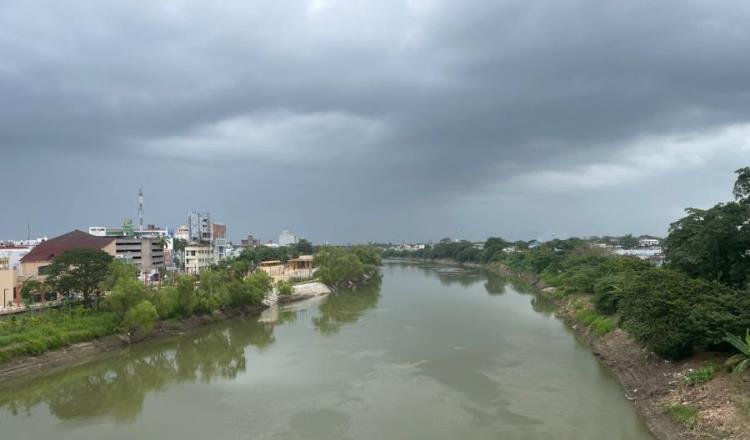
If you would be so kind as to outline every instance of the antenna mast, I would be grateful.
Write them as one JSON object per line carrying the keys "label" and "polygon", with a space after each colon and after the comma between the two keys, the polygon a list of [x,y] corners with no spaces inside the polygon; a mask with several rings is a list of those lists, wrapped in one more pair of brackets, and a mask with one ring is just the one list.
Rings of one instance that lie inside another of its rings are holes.
{"label": "antenna mast", "polygon": [[141,232],[143,231],[144,223],[143,198],[144,200],[142,189],[139,189],[139,206],[138,210],[139,220],[139,231]]}

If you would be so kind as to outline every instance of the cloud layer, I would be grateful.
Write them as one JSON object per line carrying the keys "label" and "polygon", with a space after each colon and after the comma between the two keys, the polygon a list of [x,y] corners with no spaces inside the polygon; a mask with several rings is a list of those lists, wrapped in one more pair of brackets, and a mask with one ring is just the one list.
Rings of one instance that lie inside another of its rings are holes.
{"label": "cloud layer", "polygon": [[109,2],[26,2],[9,0],[0,5],[0,143],[14,190],[9,198],[15,213],[0,219],[0,232],[10,237],[21,234],[28,220],[39,233],[53,234],[92,223],[114,223],[134,214],[132,196],[141,185],[147,193],[147,222],[180,223],[188,210],[207,210],[228,223],[234,237],[251,231],[271,239],[280,229],[291,228],[318,241],[421,240],[445,236],[533,238],[555,234],[662,233],[684,206],[709,204],[729,197],[732,170],[747,164],[750,106],[750,6],[746,2],[666,1],[656,3],[643,0],[620,3],[574,0],[556,2],[411,0],[357,1],[335,0],[201,3],[177,1]]}

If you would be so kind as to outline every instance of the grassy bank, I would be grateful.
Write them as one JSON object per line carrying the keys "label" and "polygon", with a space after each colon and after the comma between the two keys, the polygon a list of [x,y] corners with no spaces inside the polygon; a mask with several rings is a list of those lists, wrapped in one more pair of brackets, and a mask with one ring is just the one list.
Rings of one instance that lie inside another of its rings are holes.
{"label": "grassy bank", "polygon": [[50,310],[20,317],[13,317],[0,321],[0,364],[16,357],[26,355],[35,355],[71,344],[87,341],[118,332],[120,320],[116,313],[88,310],[80,306],[71,309],[55,310]]}

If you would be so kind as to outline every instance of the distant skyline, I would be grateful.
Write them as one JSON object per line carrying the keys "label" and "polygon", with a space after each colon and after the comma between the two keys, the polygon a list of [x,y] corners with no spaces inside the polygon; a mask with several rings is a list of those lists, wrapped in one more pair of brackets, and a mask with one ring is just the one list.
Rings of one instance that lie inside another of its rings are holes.
{"label": "distant skyline", "polygon": [[730,198],[734,170],[750,163],[750,3],[742,1],[712,2],[684,0],[610,2],[569,0],[555,2],[414,0],[225,1],[218,4],[174,1],[120,2],[5,0],[0,7],[0,155],[4,187],[0,239],[25,239],[27,222],[33,235],[52,236],[93,225],[118,226],[126,216],[137,222],[137,192],[144,188],[146,223],[175,227],[186,222],[188,211],[206,211],[227,226],[234,241],[250,233],[266,241],[287,229],[318,243],[428,241],[448,236],[478,240],[497,235],[511,240],[629,233],[665,236],[669,223],[681,217],[685,207],[707,207]]}

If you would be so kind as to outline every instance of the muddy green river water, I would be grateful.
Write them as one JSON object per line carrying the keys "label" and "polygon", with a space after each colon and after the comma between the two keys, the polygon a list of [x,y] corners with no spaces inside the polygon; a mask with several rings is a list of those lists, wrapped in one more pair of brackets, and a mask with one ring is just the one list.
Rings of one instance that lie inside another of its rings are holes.
{"label": "muddy green river water", "polygon": [[0,387],[0,438],[4,440],[29,439],[83,440],[136,439],[431,439],[652,439],[650,434],[615,380],[552,312],[552,306],[495,275],[446,267],[385,263],[381,280],[357,289],[294,305],[287,309],[266,311],[261,318],[242,318],[210,326],[184,336],[151,342],[63,372]]}

